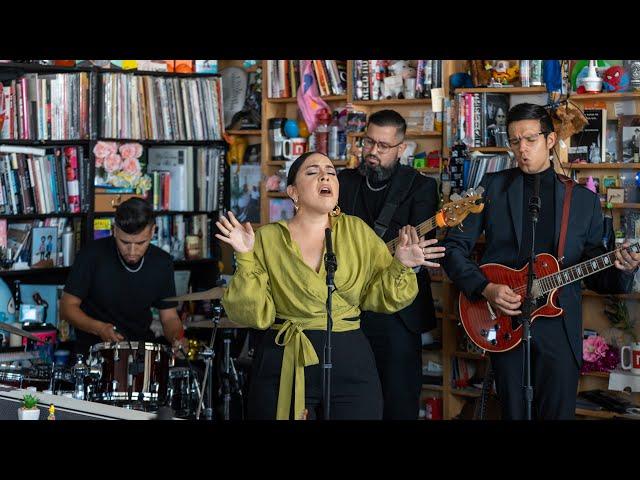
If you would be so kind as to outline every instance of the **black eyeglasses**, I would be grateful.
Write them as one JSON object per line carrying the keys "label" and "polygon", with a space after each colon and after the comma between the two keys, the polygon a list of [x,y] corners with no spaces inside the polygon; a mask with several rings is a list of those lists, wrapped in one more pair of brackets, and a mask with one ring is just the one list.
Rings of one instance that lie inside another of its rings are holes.
{"label": "black eyeglasses", "polygon": [[546,132],[541,131],[540,132],[520,137],[512,138],[508,139],[509,144],[513,149],[519,146],[521,140],[525,140],[527,144],[533,145],[538,139],[541,134],[546,136]]}
{"label": "black eyeglasses", "polygon": [[372,150],[377,144],[377,149],[379,153],[384,154],[388,152],[392,148],[397,147],[403,143],[402,141],[395,145],[390,145],[384,142],[378,142],[367,136],[364,136],[362,142],[363,148],[368,150]]}

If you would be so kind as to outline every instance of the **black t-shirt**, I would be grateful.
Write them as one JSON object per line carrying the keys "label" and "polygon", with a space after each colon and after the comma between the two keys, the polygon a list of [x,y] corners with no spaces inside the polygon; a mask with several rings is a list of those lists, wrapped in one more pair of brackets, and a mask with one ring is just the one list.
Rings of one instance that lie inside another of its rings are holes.
{"label": "black t-shirt", "polygon": [[[128,340],[135,341],[154,341],[155,337],[149,327],[152,321],[150,307],[165,309],[177,306],[177,302],[163,302],[164,298],[175,296],[175,287],[173,263],[170,255],[152,244],[144,255],[144,263],[138,272],[133,273],[126,270],[120,261],[114,237],[110,237],[94,241],[81,250],[74,262],[63,291],[83,299],[80,307],[86,314],[95,319],[115,325],[118,332]],[[102,341],[99,337],[77,329],[77,351],[86,351],[90,346]],[[140,264],[128,267],[135,271]]]}

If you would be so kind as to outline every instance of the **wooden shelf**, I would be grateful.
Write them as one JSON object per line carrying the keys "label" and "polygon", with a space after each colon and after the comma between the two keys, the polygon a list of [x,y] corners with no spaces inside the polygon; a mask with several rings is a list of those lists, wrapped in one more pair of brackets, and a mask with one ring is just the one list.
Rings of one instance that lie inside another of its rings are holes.
{"label": "wooden shelf", "polygon": [[[640,203],[622,203],[618,204],[612,204],[612,208],[615,209],[640,209]],[[606,203],[605,201],[601,201],[601,207],[605,207]]]}
{"label": "wooden shelf", "polygon": [[[443,136],[442,132],[434,131],[412,130],[407,130],[405,136],[405,137],[410,138],[430,137],[439,138]],[[346,136],[360,138],[365,136],[365,132],[348,132]]]}
{"label": "wooden shelf", "polygon": [[55,140],[20,140],[4,139],[0,139],[0,145],[5,145],[28,146],[38,147],[55,146],[62,145],[66,146],[79,145],[85,145],[89,144],[93,140],[83,139]]}
{"label": "wooden shelf", "polygon": [[440,168],[436,167],[425,167],[423,168],[417,168],[416,170],[421,173],[440,173]]}
{"label": "wooden shelf", "polygon": [[453,351],[453,356],[460,358],[474,360],[484,360],[488,358],[488,356],[476,353],[470,352],[459,351],[455,351],[454,353]]}
{"label": "wooden shelf", "polygon": [[355,100],[350,103],[355,106],[366,106],[389,105],[394,105],[398,106],[405,105],[429,105],[433,102],[431,98],[423,98],[419,99],[394,99],[372,100],[365,101],[361,100]]}
{"label": "wooden shelf", "polygon": [[277,192],[269,191],[271,192],[267,192],[267,197],[272,198],[289,198],[289,197],[286,192]]}
{"label": "wooden shelf", "polygon": [[586,163],[562,163],[562,167],[566,169],[576,170],[593,169],[619,169],[640,170],[640,163],[608,163],[605,162],[601,163],[594,164]]}
{"label": "wooden shelf", "polygon": [[[152,212],[152,216],[175,215],[212,215],[218,212],[216,211],[166,211],[158,210]],[[110,212],[104,211],[97,211],[93,213],[93,217],[107,217],[115,215],[115,211]]]}
{"label": "wooden shelf", "polygon": [[480,389],[467,389],[451,388],[450,392],[454,395],[459,396],[474,398],[477,398],[481,396],[481,392]]}
{"label": "wooden shelf", "polygon": [[254,136],[258,136],[262,135],[262,131],[260,130],[227,130],[224,132],[230,135],[239,135]]}
{"label": "wooden shelf", "polygon": [[55,273],[68,273],[71,267],[54,267],[52,268],[34,268],[18,270],[0,270],[0,277],[6,277],[26,275],[46,274]]}
{"label": "wooden shelf", "polygon": [[174,145],[181,146],[204,146],[218,144],[227,144],[222,140],[157,140],[110,138],[101,137],[98,141],[109,141],[123,143],[137,143],[148,146]]}
{"label": "wooden shelf", "polygon": [[463,88],[459,88],[455,89],[455,93],[498,93],[521,94],[530,94],[545,93],[547,92],[546,87],[542,86],[536,86],[534,87],[493,87]]}
{"label": "wooden shelf", "polygon": [[470,147],[469,150],[471,152],[475,151],[493,153],[501,153],[501,152],[505,153],[510,151],[511,150],[507,147]]}
{"label": "wooden shelf", "polygon": [[[271,166],[273,167],[277,166],[284,167],[286,162],[287,161],[269,161],[265,163],[267,166]],[[338,167],[345,166],[349,163],[345,160],[331,160],[334,166]]]}
{"label": "wooden shelf", "polygon": [[82,217],[86,215],[86,213],[54,213],[50,214],[26,214],[14,215],[8,214],[4,215],[0,215],[0,219],[5,219],[9,221],[35,220],[39,219],[56,218],[69,218]]}
{"label": "wooden shelf", "polygon": [[27,63],[3,62],[0,65],[0,69],[20,70],[29,72],[54,73],[63,73],[67,72],[71,73],[78,72],[89,72],[98,70],[97,67],[67,67],[52,65],[44,65]]}
{"label": "wooden shelf", "polygon": [[443,386],[441,385],[426,384],[422,384],[422,388],[420,388],[424,391],[439,391],[441,392],[445,390]]}
{"label": "wooden shelf", "polygon": [[576,101],[603,100],[613,100],[640,99],[640,92],[616,92],[612,93],[584,94],[575,94],[568,96],[569,100]]}
{"label": "wooden shelf", "polygon": [[[297,103],[297,96],[281,98],[266,98],[266,101],[272,103]],[[340,101],[346,101],[346,95],[332,95],[328,96],[324,96],[320,97],[327,102]]]}
{"label": "wooden shelf", "polygon": [[617,294],[602,294],[589,290],[583,290],[582,293],[583,296],[596,297],[605,297],[609,295],[612,295],[618,298],[623,299],[629,299],[640,300],[640,293]]}
{"label": "wooden shelf", "polygon": [[580,416],[584,416],[588,417],[606,419],[612,419],[618,416],[619,414],[609,411],[595,410],[591,410],[580,408],[576,408],[576,415]]}
{"label": "wooden shelf", "polygon": [[607,379],[610,377],[610,373],[608,372],[587,372],[579,374],[582,376],[589,377],[605,378]]}

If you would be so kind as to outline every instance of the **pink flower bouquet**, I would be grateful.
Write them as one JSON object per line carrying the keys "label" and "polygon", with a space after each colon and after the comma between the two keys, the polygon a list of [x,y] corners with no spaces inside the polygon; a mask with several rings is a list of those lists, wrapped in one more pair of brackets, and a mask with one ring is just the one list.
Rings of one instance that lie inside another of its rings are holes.
{"label": "pink flower bouquet", "polygon": [[583,340],[583,364],[581,370],[582,373],[589,372],[607,372],[615,369],[619,362],[619,353],[618,349],[607,344],[603,337],[597,335],[593,335]]}
{"label": "pink flower bouquet", "polygon": [[143,153],[143,146],[138,143],[128,143],[120,144],[113,142],[98,141],[93,150],[95,160],[96,170],[95,185],[99,187],[128,189],[144,196],[151,187],[151,178],[144,173],[140,160]]}

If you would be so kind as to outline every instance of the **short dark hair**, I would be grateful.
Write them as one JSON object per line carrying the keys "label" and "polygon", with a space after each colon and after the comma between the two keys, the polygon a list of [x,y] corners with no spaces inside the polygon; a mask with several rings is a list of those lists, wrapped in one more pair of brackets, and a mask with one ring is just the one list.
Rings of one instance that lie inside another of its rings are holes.
{"label": "short dark hair", "polygon": [[136,234],[140,232],[148,226],[154,224],[153,210],[150,204],[144,199],[137,197],[133,197],[118,206],[115,213],[115,225],[128,234]]}
{"label": "short dark hair", "polygon": [[374,113],[368,118],[367,127],[371,124],[382,127],[392,126],[396,128],[396,134],[399,134],[404,137],[407,125],[405,120],[396,110],[386,109]]}
{"label": "short dark hair", "polygon": [[526,120],[538,120],[540,123],[541,130],[545,136],[554,131],[553,123],[551,117],[546,109],[542,106],[529,103],[520,103],[510,108],[507,114],[506,126],[508,130],[510,124],[517,121]]}
{"label": "short dark hair", "polygon": [[320,152],[312,151],[308,151],[299,156],[293,163],[290,167],[288,172],[287,179],[287,186],[295,184],[296,177],[298,172],[300,168],[307,158],[314,154],[322,155],[328,158],[328,156]]}

